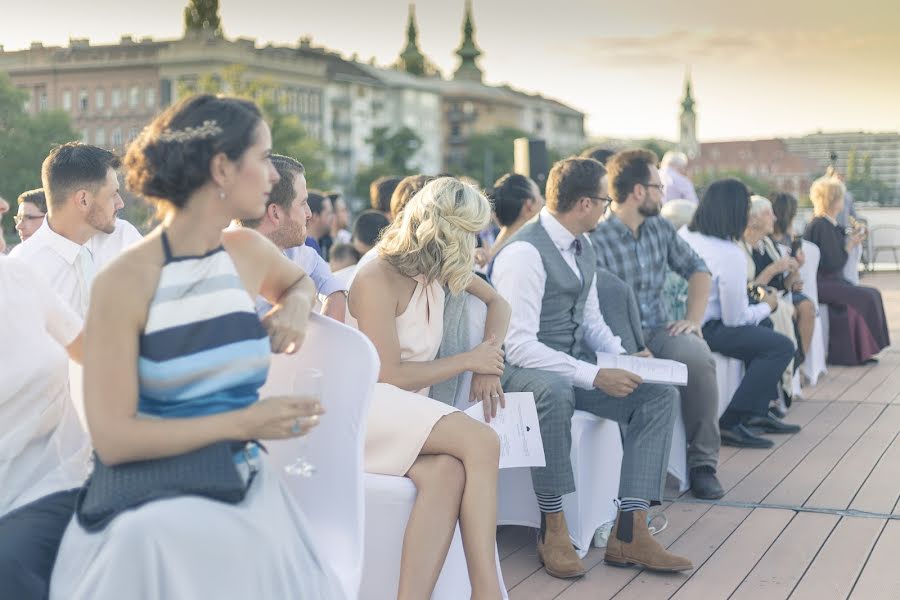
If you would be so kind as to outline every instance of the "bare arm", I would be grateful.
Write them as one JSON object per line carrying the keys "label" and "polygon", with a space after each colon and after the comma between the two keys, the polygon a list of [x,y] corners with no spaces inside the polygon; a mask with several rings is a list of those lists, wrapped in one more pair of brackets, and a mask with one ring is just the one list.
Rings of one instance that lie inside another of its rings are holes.
{"label": "bare arm", "polygon": [[345,291],[339,291],[328,296],[322,306],[322,314],[340,322],[345,323],[347,303]]}

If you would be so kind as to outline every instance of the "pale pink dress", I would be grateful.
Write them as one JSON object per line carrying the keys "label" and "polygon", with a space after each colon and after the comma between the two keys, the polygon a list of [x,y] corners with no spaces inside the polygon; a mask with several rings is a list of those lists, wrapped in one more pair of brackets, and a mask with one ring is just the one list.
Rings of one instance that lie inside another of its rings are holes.
{"label": "pale pink dress", "polygon": [[[427,397],[430,388],[410,392],[387,383],[376,383],[368,418],[365,454],[365,470],[371,473],[404,476],[418,456],[425,441],[436,423],[445,415],[456,412],[455,408]],[[416,277],[417,285],[408,306],[402,314],[395,318],[402,361],[434,361],[440,347],[443,331],[444,289],[436,282],[426,285],[422,276]]]}

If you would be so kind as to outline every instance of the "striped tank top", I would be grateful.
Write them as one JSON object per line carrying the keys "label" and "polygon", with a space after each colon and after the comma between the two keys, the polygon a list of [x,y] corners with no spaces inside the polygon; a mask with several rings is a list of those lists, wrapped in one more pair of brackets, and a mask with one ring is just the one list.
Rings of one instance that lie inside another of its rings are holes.
{"label": "striped tank top", "polygon": [[254,309],[254,303],[243,284],[229,255],[222,246],[202,256],[173,257],[168,239],[164,231],[161,236],[165,259],[157,289],[151,303],[144,331],[140,338],[139,359],[139,412],[144,415],[167,418],[215,414],[246,407],[258,399],[258,391],[267,377],[270,355],[269,338]]}

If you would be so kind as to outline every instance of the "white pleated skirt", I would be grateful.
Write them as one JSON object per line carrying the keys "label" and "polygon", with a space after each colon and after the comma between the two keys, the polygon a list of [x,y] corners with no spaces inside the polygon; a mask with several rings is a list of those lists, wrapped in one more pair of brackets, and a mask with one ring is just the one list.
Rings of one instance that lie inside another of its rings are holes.
{"label": "white pleated skirt", "polygon": [[345,600],[333,572],[318,557],[303,514],[283,485],[278,472],[262,456],[258,459],[260,469],[245,499],[239,504],[229,504],[192,496],[156,501],[120,515],[101,532],[89,533],[82,529],[74,518],[65,532],[51,579],[50,598],[54,600],[170,600],[191,599],[244,600],[248,598],[322,600]]}

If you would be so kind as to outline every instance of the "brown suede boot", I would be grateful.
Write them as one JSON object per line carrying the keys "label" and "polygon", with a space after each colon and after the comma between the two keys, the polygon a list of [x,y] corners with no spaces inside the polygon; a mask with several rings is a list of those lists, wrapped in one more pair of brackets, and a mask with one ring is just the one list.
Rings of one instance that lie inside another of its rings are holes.
{"label": "brown suede boot", "polygon": [[537,547],[538,557],[548,573],[556,578],[574,578],[583,576],[586,571],[571,542],[565,518],[562,512],[542,513],[542,528],[538,538]]}
{"label": "brown suede boot", "polygon": [[647,511],[638,510],[629,512],[619,512],[616,522],[610,534],[606,549],[605,560],[610,565],[622,567],[638,565],[654,571],[675,572],[694,569],[691,560],[668,552],[652,536],[647,525]]}

